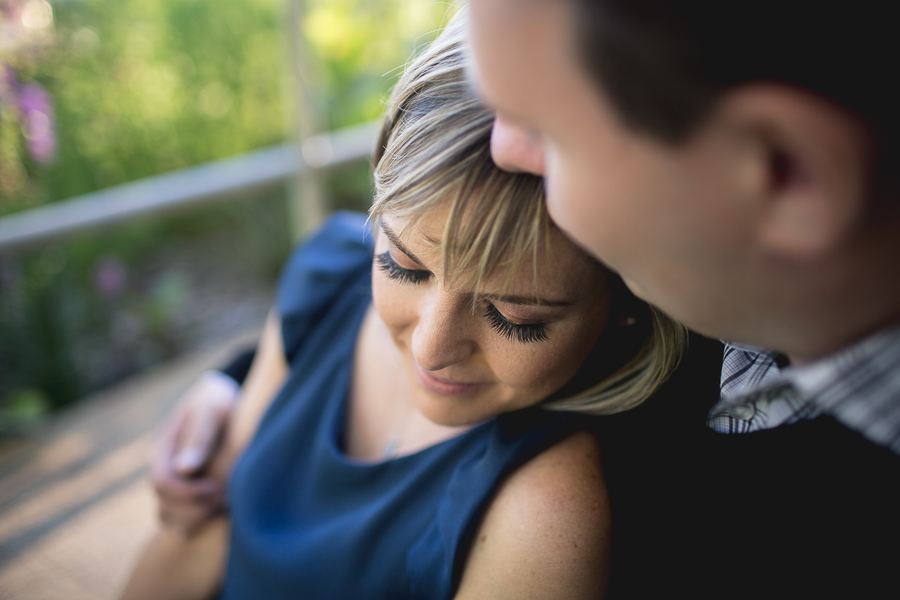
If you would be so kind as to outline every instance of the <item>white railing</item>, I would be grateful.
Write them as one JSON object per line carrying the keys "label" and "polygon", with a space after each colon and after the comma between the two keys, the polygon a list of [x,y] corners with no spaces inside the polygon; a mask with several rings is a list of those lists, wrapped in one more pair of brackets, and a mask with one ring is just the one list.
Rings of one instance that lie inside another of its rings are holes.
{"label": "white railing", "polygon": [[0,252],[53,239],[150,214],[158,214],[186,207],[223,200],[286,181],[310,170],[327,169],[366,158],[371,153],[379,124],[373,122],[316,136],[305,141],[301,148],[293,144],[275,146],[97,191],[8,216],[0,219]]}

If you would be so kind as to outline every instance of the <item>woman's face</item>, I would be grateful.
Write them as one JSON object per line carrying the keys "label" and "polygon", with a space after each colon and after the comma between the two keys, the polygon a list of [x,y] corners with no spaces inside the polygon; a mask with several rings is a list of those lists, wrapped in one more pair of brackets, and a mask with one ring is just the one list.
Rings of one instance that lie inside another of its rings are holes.
{"label": "woman's face", "polygon": [[399,349],[417,408],[431,421],[448,426],[471,424],[499,414],[537,404],[567,383],[582,365],[609,320],[611,296],[607,272],[583,254],[557,230],[551,231],[550,252],[541,255],[535,278],[529,266],[514,282],[508,293],[500,294],[501,273],[492,275],[484,283],[473,313],[473,291],[443,279],[440,244],[446,212],[436,209],[407,229],[403,220],[384,214],[378,226],[373,273],[373,303]]}

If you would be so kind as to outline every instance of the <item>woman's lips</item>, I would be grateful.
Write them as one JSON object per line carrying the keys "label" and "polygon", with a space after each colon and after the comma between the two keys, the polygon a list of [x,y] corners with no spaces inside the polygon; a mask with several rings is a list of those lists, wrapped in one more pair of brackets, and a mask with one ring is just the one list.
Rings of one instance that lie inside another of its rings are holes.
{"label": "woman's lips", "polygon": [[486,384],[480,383],[462,383],[445,380],[437,377],[425,370],[418,364],[414,362],[416,372],[422,385],[429,391],[436,394],[444,396],[456,396],[468,393],[484,386]]}

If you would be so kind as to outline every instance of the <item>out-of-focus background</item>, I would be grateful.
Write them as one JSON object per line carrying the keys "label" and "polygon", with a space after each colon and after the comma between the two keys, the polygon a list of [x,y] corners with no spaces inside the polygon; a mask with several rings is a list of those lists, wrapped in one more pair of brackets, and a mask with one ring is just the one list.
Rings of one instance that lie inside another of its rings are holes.
{"label": "out-of-focus background", "polygon": [[277,274],[292,245],[332,209],[366,209],[372,181],[367,160],[384,102],[403,65],[455,10],[449,3],[430,0],[0,0],[0,598],[112,598],[153,523],[145,466],[154,431],[172,403],[201,370],[227,362],[232,352],[254,341],[269,308]]}

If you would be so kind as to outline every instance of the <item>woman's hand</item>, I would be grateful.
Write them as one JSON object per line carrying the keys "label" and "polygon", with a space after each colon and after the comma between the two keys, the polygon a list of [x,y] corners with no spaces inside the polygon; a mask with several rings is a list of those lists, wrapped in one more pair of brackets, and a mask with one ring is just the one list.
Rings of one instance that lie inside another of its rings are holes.
{"label": "woman's hand", "polygon": [[[189,538],[169,528],[160,530],[147,547],[139,560],[122,596],[124,600],[197,600],[213,597],[223,581],[228,545],[229,522],[225,515],[220,514],[215,518],[198,526]],[[224,441],[211,458],[205,472],[224,489],[232,466],[255,434],[259,421],[287,378],[288,369],[282,345],[280,321],[273,312],[268,318],[255,359],[242,388],[241,398],[234,408],[222,433]]]}
{"label": "woman's hand", "polygon": [[[281,342],[280,323],[276,315],[271,315],[264,330],[258,354],[245,381],[244,390],[226,375],[215,371],[205,372],[183,396],[173,415],[165,426],[155,449],[151,469],[151,478],[158,498],[160,520],[163,526],[180,535],[188,536],[221,511],[225,504],[225,480],[234,456],[238,455],[252,436],[259,419],[285,378],[287,370]],[[233,433],[229,433],[233,421],[240,421]],[[213,463],[217,464],[218,476],[213,476]],[[244,398],[238,409],[238,397]]]}
{"label": "woman's hand", "polygon": [[502,485],[487,511],[472,544],[455,600],[514,599],[568,600],[589,599],[594,600],[604,597],[608,582],[610,549],[610,514],[609,501],[596,441],[590,434],[581,432],[555,445],[521,467]]}
{"label": "woman's hand", "polygon": [[151,469],[151,477],[159,504],[159,515],[162,525],[181,535],[190,535],[223,509],[225,497],[223,485],[209,476],[208,468],[222,443],[235,404],[240,393],[240,387],[230,377],[215,371],[207,371],[183,395],[174,413],[164,428],[155,448]]}

